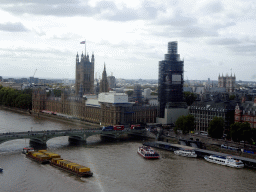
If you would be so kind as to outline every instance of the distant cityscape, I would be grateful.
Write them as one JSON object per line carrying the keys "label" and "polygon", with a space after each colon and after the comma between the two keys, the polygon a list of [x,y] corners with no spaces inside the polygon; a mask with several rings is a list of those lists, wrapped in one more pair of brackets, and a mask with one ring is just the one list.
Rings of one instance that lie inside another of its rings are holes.
{"label": "distant cityscape", "polygon": [[[224,118],[225,124],[225,130],[229,129],[230,125],[235,122],[242,122],[246,121],[250,123],[252,128],[256,128],[256,102],[254,98],[256,94],[256,82],[250,81],[237,81],[235,74],[216,74],[217,80],[186,80],[183,78],[184,74],[184,61],[180,59],[178,52],[178,42],[168,42],[168,52],[165,56],[164,60],[159,62],[159,79],[119,79],[112,75],[107,77],[107,67],[104,63],[104,69],[101,78],[94,78],[94,54],[89,60],[89,55],[76,55],[76,79],[44,79],[36,78],[36,70],[32,77],[24,78],[4,77],[0,76],[0,84],[4,87],[9,87],[20,90],[29,89],[33,89],[32,104],[32,110],[39,113],[43,110],[47,110],[69,115],[87,121],[104,125],[142,123],[159,123],[163,125],[174,125],[176,120],[183,115],[192,114],[195,118],[195,131],[207,131],[210,122],[215,116]],[[196,97],[190,104],[184,97],[184,93],[194,94]],[[55,95],[53,90],[61,90],[61,95]]]}

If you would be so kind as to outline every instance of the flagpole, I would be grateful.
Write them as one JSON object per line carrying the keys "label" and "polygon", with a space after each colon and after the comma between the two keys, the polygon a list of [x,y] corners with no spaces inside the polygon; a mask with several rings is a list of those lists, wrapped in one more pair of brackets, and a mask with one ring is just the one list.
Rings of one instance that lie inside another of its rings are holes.
{"label": "flagpole", "polygon": [[86,39],[85,41],[85,58],[86,56]]}

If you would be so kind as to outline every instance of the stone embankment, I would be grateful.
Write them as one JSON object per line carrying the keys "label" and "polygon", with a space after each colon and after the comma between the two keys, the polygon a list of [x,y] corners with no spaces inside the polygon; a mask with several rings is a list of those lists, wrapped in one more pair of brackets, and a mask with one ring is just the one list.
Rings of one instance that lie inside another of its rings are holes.
{"label": "stone embankment", "polygon": [[233,155],[249,158],[256,159],[256,154],[245,153],[240,150],[238,151],[227,149],[221,148],[222,143],[223,144],[229,146],[235,147],[241,149],[255,149],[256,151],[256,147],[251,145],[233,142],[234,141],[229,141],[221,139],[215,139],[205,136],[191,134],[187,135],[179,134],[177,135],[173,133],[172,133],[168,135],[170,136],[164,137],[163,136],[164,141],[171,143],[179,143],[179,139],[184,139],[189,140],[193,139],[193,141],[197,141],[196,140],[200,141],[205,149],[217,152]]}

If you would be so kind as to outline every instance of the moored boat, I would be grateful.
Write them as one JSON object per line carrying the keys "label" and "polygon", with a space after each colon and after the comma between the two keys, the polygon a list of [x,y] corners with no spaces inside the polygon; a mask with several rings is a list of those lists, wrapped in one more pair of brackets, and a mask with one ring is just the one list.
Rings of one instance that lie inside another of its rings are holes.
{"label": "moored boat", "polygon": [[160,157],[158,153],[154,151],[151,147],[145,146],[141,146],[143,147],[139,147],[137,152],[143,157],[147,159],[159,159]]}
{"label": "moored boat", "polygon": [[197,155],[194,150],[188,149],[182,149],[174,151],[174,154],[186,157],[197,157]]}
{"label": "moored boat", "polygon": [[25,147],[24,149],[23,147],[22,153],[25,154],[26,154],[30,151],[34,151],[34,148],[30,147]]}
{"label": "moored boat", "polygon": [[244,167],[244,163],[240,160],[234,159],[233,157],[229,156],[223,156],[211,155],[209,156],[205,156],[204,158],[206,161],[218,164],[227,166],[237,168],[242,168]]}

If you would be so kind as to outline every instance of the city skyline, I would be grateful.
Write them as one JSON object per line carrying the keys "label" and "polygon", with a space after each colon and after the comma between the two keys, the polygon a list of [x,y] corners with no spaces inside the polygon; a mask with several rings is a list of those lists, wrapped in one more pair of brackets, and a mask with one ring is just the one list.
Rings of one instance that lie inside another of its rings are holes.
{"label": "city skyline", "polygon": [[256,81],[256,68],[254,64],[256,49],[256,44],[254,31],[256,27],[255,16],[256,9],[253,1],[196,1],[159,2],[147,1],[134,1],[126,2],[121,0],[117,1],[90,1],[84,2],[77,0],[71,0],[67,3],[59,0],[50,1],[23,1],[18,3],[12,0],[0,2],[1,6],[0,11],[1,20],[0,29],[1,50],[0,54],[1,62],[0,68],[1,76],[22,77],[31,77],[37,68],[35,77],[48,79],[52,78],[65,79],[75,79],[76,54],[84,54],[84,45],[79,42],[86,40],[86,48],[90,56],[94,51],[95,59],[95,71],[98,75],[102,73],[105,61],[108,75],[112,73],[116,78],[133,79],[158,79],[158,62],[164,59],[163,56],[167,51],[166,47],[169,41],[178,41],[179,45],[178,51],[184,59],[185,64],[184,71],[184,79],[207,80],[205,79],[217,80],[219,75],[235,74],[237,80],[250,81]]}

